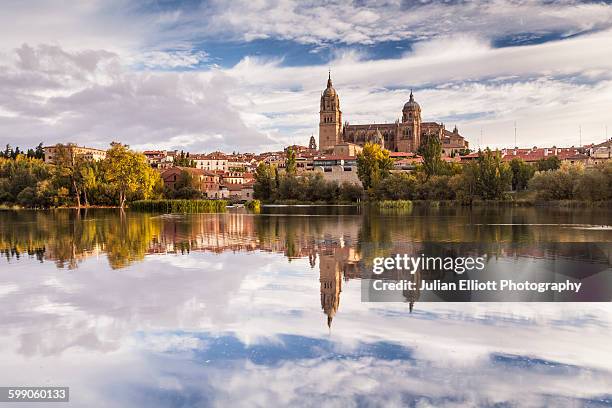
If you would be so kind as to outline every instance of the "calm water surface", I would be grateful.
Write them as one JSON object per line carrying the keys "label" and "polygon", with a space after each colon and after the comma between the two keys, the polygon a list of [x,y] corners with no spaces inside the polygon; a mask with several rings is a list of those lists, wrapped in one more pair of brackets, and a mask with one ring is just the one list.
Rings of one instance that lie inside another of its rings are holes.
{"label": "calm water surface", "polygon": [[362,303],[359,270],[371,266],[372,257],[389,255],[402,245],[435,242],[521,243],[523,250],[503,256],[515,265],[541,261],[538,243],[612,242],[612,210],[534,209],[489,210],[441,209],[378,213],[352,207],[276,208],[255,215],[236,209],[223,214],[163,215],[106,210],[0,211],[0,386],[51,385],[70,386],[70,406],[87,407],[358,406],[611,407],[612,403],[612,308],[609,303],[434,303],[422,302]]}

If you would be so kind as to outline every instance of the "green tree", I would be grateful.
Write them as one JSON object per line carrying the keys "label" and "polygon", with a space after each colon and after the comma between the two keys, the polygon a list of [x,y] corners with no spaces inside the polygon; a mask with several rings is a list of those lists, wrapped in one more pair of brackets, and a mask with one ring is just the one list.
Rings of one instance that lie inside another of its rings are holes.
{"label": "green tree", "polygon": [[456,198],[455,190],[451,186],[451,177],[446,175],[436,176],[435,175],[426,179],[424,183],[418,185],[416,192],[417,198],[424,200],[452,200]]}
{"label": "green tree", "polygon": [[560,159],[556,156],[551,156],[547,158],[539,160],[536,165],[538,171],[542,171],[555,170],[559,169],[561,165],[561,163]]}
{"label": "green tree", "polygon": [[104,176],[106,181],[117,193],[119,206],[123,209],[127,200],[151,198],[155,192],[155,188],[159,183],[159,174],[148,165],[144,155],[130,150],[122,144],[114,143],[108,151],[104,163]]}
{"label": "green tree", "polygon": [[276,186],[275,167],[271,165],[262,162],[258,166],[255,173],[255,182],[253,186],[254,192],[254,197],[261,200],[271,200],[275,197]]}
{"label": "green tree", "polygon": [[[44,207],[51,204],[45,200],[41,200],[43,196],[48,196],[49,184],[51,177],[51,166],[39,160],[20,155],[14,159],[8,158],[0,158],[0,203],[15,204],[19,204],[28,207]],[[28,189],[26,193],[21,194],[24,189]]]}
{"label": "green tree", "polygon": [[285,175],[281,176],[279,188],[278,193],[278,198],[290,200],[296,200],[301,199],[301,194],[304,187],[298,178],[293,175]]}
{"label": "green tree", "polygon": [[289,148],[287,152],[286,167],[286,172],[287,174],[292,176],[296,174],[297,172],[296,153],[293,148]]}
{"label": "green tree", "polygon": [[195,161],[190,158],[190,154],[189,152],[185,153],[182,149],[180,155],[174,159],[174,164],[175,166],[186,167],[196,167]]}
{"label": "green tree", "polygon": [[44,152],[43,143],[41,142],[36,148],[34,154],[34,158],[41,159],[39,160],[44,160]]}
{"label": "green tree", "polygon": [[364,146],[362,151],[357,156],[357,166],[358,176],[362,183],[365,190],[370,192],[377,187],[379,183],[389,175],[393,166],[393,162],[387,150],[382,149],[380,145],[368,142]]}
{"label": "green tree", "polygon": [[42,142],[34,149],[30,148],[27,152],[27,157],[31,158],[35,158],[43,160],[44,158],[44,151]]}
{"label": "green tree", "polygon": [[173,198],[189,199],[193,199],[202,198],[202,194],[198,187],[199,187],[199,183],[192,173],[186,170],[182,170],[175,185],[175,190],[173,193]]}
{"label": "green tree", "polygon": [[94,162],[85,162],[80,169],[80,175],[79,179],[82,184],[82,187],[85,205],[88,206],[90,205],[90,199],[96,199],[95,192],[99,182],[99,166]]}
{"label": "green tree", "polygon": [[467,165],[463,174],[464,186],[460,189],[471,198],[477,196],[483,199],[490,200],[501,199],[506,191],[510,188],[512,179],[512,172],[508,163],[503,162],[499,151],[494,152],[487,148],[484,152],[480,151],[477,160]]}
{"label": "green tree", "polygon": [[414,175],[405,173],[394,173],[382,181],[377,188],[377,198],[384,200],[410,200],[415,198],[415,194],[417,187],[417,179]]}
{"label": "green tree", "polygon": [[13,151],[10,145],[6,143],[4,151],[0,153],[1,157],[4,158],[12,158],[12,155]]}
{"label": "green tree", "polygon": [[357,183],[353,183],[345,181],[340,184],[339,189],[339,200],[346,202],[356,202],[360,201],[363,196],[364,191],[362,186]]}
{"label": "green tree", "polygon": [[529,184],[529,188],[535,192],[538,200],[566,200],[573,199],[577,187],[584,173],[584,169],[582,165],[564,164],[557,170],[541,171],[535,174]]}
{"label": "green tree", "polygon": [[519,158],[513,158],[510,162],[510,166],[512,173],[512,190],[517,191],[527,189],[529,180],[533,177],[535,173],[535,169],[533,165],[528,164],[523,160]]}
{"label": "green tree", "polygon": [[[587,201],[593,201],[608,200],[612,199],[612,171],[611,171],[606,174],[606,165],[601,165],[592,169],[587,169],[576,181],[574,188],[574,196],[579,199]],[[612,161],[608,161],[607,167],[612,170]]]}
{"label": "green tree", "polygon": [[71,147],[60,144],[55,145],[54,163],[55,169],[55,177],[58,183],[62,184],[70,190],[75,198],[77,207],[81,207],[81,194],[83,190],[83,185],[82,170],[85,165],[85,159],[81,156],[76,155]]}
{"label": "green tree", "polygon": [[424,141],[419,150],[423,158],[423,169],[427,177],[428,178],[437,175],[441,175],[445,173],[445,163],[442,159],[442,148],[440,140],[438,136],[434,134],[431,134],[426,136]]}

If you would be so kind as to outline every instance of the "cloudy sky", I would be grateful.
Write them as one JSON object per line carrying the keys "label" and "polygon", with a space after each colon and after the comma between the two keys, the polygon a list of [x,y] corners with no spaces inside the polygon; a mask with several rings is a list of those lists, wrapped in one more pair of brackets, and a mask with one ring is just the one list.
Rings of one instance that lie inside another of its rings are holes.
{"label": "cloudy sky", "polygon": [[340,95],[344,119],[354,124],[397,120],[412,88],[423,110],[423,119],[444,122],[449,129],[456,125],[473,146],[513,146],[516,122],[518,146],[575,145],[602,141],[612,135],[612,1],[526,0],[463,1],[391,0],[342,2],[249,0],[188,2],[110,0],[21,2],[3,1],[0,25],[0,143],[24,147],[70,141],[103,148],[116,139],[137,148],[178,148],[194,152],[227,151],[263,151],[294,143],[306,144],[311,133],[317,137],[319,98],[331,67],[334,84]]}

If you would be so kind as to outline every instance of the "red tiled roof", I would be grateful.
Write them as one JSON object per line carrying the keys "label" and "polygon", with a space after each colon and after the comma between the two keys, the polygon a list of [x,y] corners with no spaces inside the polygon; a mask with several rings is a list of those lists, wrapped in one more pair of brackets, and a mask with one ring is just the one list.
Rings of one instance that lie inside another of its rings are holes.
{"label": "red tiled roof", "polygon": [[389,152],[389,156],[393,158],[394,157],[412,157],[416,156],[416,154],[411,152]]}
{"label": "red tiled roof", "polygon": [[419,156],[416,156],[416,157],[401,159],[395,161],[395,165],[410,164],[418,163],[422,163],[423,162],[423,158]]}
{"label": "red tiled roof", "polygon": [[326,155],[328,156],[323,156],[315,157],[314,160],[315,161],[336,160],[356,160],[356,156],[351,156],[333,155]]}

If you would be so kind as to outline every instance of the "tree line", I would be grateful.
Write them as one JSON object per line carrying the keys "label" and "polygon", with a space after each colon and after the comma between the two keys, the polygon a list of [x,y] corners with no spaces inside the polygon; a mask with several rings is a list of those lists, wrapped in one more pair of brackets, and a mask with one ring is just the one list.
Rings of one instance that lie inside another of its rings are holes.
{"label": "tree line", "polygon": [[6,144],[4,151],[0,151],[0,158],[12,159],[16,159],[20,155],[24,155],[29,158],[34,158],[44,160],[44,151],[43,144],[39,142],[39,145],[35,148],[31,148],[26,151],[22,151],[19,146],[18,146],[13,149],[10,144]]}
{"label": "tree line", "polygon": [[443,161],[441,142],[436,135],[427,135],[418,152],[423,158],[423,163],[415,166],[415,170],[409,173],[393,171],[393,161],[386,150],[377,144],[367,143],[357,157],[357,172],[361,185],[328,181],[319,173],[311,173],[300,176],[296,174],[295,153],[289,150],[286,165],[286,171],[280,174],[275,166],[260,164],[255,175],[256,182],[254,188],[255,197],[265,201],[291,200],[336,202],[345,201],[356,202],[362,200],[455,200],[468,204],[475,200],[504,200],[510,198],[510,192],[519,193],[525,190],[525,195],[533,197],[537,200],[558,200],[569,199],[595,201],[612,199],[612,160],[588,170],[583,165],[563,163],[555,156],[544,158],[533,164],[527,163],[519,158],[513,158],[509,163],[503,160],[500,152],[487,149],[478,152],[477,157],[465,164]]}
{"label": "tree line", "polygon": [[285,172],[279,174],[278,167],[265,163],[260,163],[255,173],[254,198],[268,202],[289,201],[338,203],[345,202],[357,202],[363,197],[363,188],[355,183],[331,181],[325,180],[321,174],[311,172],[302,176],[298,176],[290,164]]}
{"label": "tree line", "polygon": [[113,143],[104,160],[92,161],[75,154],[71,148],[60,144],[56,145],[52,164],[44,162],[41,157],[33,157],[26,154],[18,154],[13,157],[0,157],[0,204],[39,208],[91,205],[124,207],[129,202],[140,199],[160,198],[163,192],[163,183],[159,174],[149,166],[144,155],[133,151],[121,144]]}

